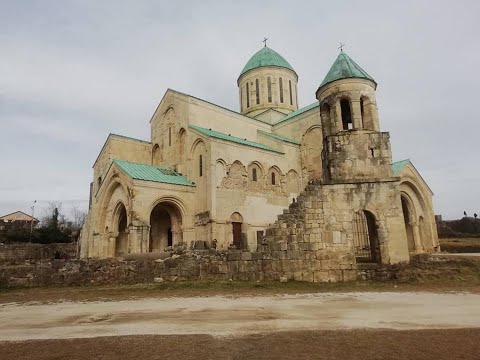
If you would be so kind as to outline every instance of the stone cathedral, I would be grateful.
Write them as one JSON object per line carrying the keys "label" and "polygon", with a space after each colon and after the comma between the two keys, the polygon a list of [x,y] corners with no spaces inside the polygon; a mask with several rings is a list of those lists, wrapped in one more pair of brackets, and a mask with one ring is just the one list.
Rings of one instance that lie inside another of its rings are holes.
{"label": "stone cathedral", "polygon": [[150,120],[151,138],[147,141],[114,134],[109,135],[93,166],[89,213],[80,238],[80,257],[102,258],[122,257],[130,253],[162,252],[179,244],[190,248],[202,244],[208,248],[237,249],[253,252],[259,249],[324,251],[327,259],[343,257],[355,262],[390,264],[406,261],[414,254],[439,250],[432,202],[432,192],[410,160],[392,162],[389,132],[381,132],[376,100],[376,81],[342,50],[316,91],[316,101],[301,108],[298,103],[298,74],[286,59],[266,45],[250,58],[237,79],[240,107],[238,112],[168,88]]}

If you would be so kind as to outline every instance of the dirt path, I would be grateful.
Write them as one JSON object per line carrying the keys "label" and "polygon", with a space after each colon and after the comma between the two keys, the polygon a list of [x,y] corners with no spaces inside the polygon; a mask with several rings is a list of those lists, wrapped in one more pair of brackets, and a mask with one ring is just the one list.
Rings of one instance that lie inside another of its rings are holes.
{"label": "dirt path", "polygon": [[243,335],[281,331],[355,329],[363,328],[392,329],[475,328],[480,326],[480,295],[465,293],[439,294],[429,293],[370,293],[335,293],[284,295],[256,297],[194,297],[134,300],[103,302],[70,302],[40,305],[17,304],[13,303],[0,305],[0,340],[54,339],[153,334],[160,335],[181,335],[204,334],[219,336]]}
{"label": "dirt path", "polygon": [[480,328],[474,329],[406,330],[362,330],[308,331],[279,332],[232,337],[214,337],[210,335],[149,335],[46,340],[33,340],[21,342],[0,342],[0,356],[2,360],[75,360],[92,359],[106,360],[131,359],[146,360],[152,359],[173,360],[252,360],[285,360],[289,359],[302,360],[429,360],[474,360],[480,358]]}

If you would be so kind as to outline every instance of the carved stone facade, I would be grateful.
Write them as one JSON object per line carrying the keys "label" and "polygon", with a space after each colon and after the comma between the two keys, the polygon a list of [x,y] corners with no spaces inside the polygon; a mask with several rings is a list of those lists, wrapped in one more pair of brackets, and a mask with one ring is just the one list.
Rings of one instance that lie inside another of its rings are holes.
{"label": "carved stone facade", "polygon": [[160,252],[173,245],[206,243],[219,249],[243,248],[281,261],[302,260],[302,280],[327,280],[332,269],[342,271],[333,277],[350,280],[358,263],[365,261],[389,264],[409,260],[409,255],[438,249],[432,201],[432,193],[410,161],[392,162],[389,133],[381,132],[375,97],[376,82],[342,51],[317,91],[317,101],[298,110],[297,95],[297,75],[285,60],[278,61],[280,55],[267,48],[254,55],[238,79],[240,93],[241,114],[173,90],[168,89],[151,118],[151,142],[110,134],[95,163],[89,215],[81,235],[81,256],[99,258],[120,257],[130,253]]}

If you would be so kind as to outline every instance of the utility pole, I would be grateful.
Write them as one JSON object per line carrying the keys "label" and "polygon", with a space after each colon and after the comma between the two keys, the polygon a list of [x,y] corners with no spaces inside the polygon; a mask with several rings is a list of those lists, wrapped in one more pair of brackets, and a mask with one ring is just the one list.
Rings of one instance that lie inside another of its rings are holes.
{"label": "utility pole", "polygon": [[31,217],[32,217],[31,221],[30,232],[29,243],[31,243],[32,239],[33,227],[34,217],[34,213],[35,203],[37,202],[35,199],[31,208],[32,209],[32,213]]}

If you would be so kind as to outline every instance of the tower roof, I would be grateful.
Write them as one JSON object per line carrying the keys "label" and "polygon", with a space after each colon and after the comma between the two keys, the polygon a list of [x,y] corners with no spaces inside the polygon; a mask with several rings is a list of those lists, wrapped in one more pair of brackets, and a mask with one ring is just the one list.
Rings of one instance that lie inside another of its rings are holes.
{"label": "tower roof", "polygon": [[256,68],[270,66],[281,67],[286,68],[295,72],[290,64],[279,54],[275,51],[266,46],[260,50],[253,55],[244,67],[239,76],[240,77],[245,73]]}
{"label": "tower roof", "polygon": [[341,51],[337,58],[322,82],[319,87],[321,87],[334,81],[342,79],[353,78],[361,78],[366,79],[372,81],[375,85],[377,85],[374,79],[366,72],[354,61],[343,51]]}

